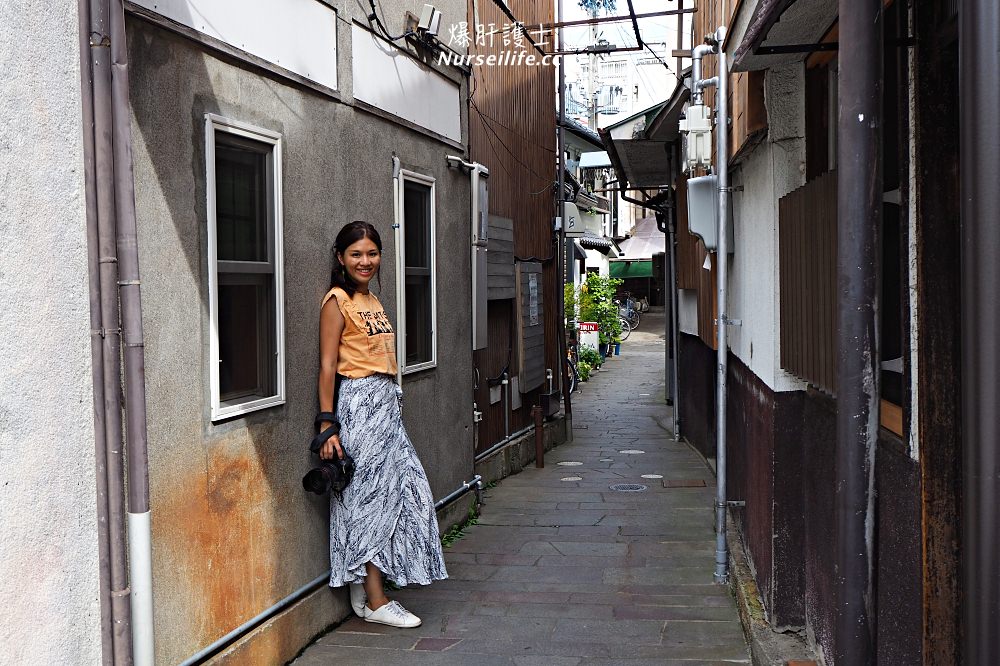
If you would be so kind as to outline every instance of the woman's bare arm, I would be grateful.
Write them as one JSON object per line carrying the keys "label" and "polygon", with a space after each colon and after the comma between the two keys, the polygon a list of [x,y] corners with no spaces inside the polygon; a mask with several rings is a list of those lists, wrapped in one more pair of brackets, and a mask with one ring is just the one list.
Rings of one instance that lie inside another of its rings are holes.
{"label": "woman's bare arm", "polygon": [[[344,328],[344,319],[334,298],[330,298],[322,308],[320,326],[320,368],[318,384],[318,392],[320,411],[327,412],[334,412],[335,405],[333,405],[340,339]],[[335,451],[338,458],[344,458],[339,436],[335,435],[324,444],[320,451],[320,458],[325,459],[332,459]],[[321,431],[331,425],[328,421],[320,424]]]}

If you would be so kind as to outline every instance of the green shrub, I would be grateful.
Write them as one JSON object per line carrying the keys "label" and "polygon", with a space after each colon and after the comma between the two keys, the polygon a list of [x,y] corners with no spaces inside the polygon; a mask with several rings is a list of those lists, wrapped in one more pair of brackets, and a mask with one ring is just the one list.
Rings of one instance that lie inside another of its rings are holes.
{"label": "green shrub", "polygon": [[617,288],[624,282],[620,279],[601,276],[596,273],[590,273],[581,287],[579,296],[580,314],[581,321],[593,321],[599,324],[599,340],[601,344],[606,344],[619,337],[622,333],[618,313],[618,308],[613,302]]}
{"label": "green shrub", "polygon": [[581,381],[587,381],[592,373],[592,366],[588,363],[584,361],[580,361],[577,366],[578,373]]}
{"label": "green shrub", "polygon": [[579,349],[579,358],[581,362],[585,362],[593,368],[602,365],[602,360],[597,349],[589,345],[581,345]]}

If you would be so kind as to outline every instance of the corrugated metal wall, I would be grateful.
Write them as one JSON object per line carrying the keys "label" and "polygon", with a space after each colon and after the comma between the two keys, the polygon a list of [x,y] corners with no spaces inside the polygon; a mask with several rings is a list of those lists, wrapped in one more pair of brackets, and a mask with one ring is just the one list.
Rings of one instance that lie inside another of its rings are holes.
{"label": "corrugated metal wall", "polygon": [[837,171],[830,171],[779,199],[780,330],[781,367],[833,395],[836,388],[836,336],[837,190]]}
{"label": "corrugated metal wall", "polygon": [[[558,353],[559,318],[558,297],[561,281],[557,278],[552,229],[555,206],[553,185],[556,177],[555,66],[549,65],[486,64],[474,67],[470,89],[469,138],[471,158],[489,167],[490,213],[513,220],[515,258],[541,260],[544,313],[545,368],[560,368]],[[496,376],[509,363],[515,373],[517,341],[511,319],[517,315],[510,300],[490,300],[488,315],[488,348],[473,354],[479,378],[476,400],[484,418],[479,428],[478,452],[503,439],[505,434],[503,401],[490,405],[487,378]],[[550,32],[540,35],[538,25],[554,21],[552,4],[527,0],[509,0],[506,5],[537,42],[550,42],[541,48],[553,51],[554,36]],[[471,33],[480,25],[489,30],[501,31],[512,22],[492,0],[470,0],[468,13]],[[505,44],[504,35],[499,33],[469,45],[470,54],[502,57],[504,52],[518,53],[521,49],[513,43]],[[521,395],[522,407],[510,414],[510,431],[515,432],[530,424],[530,407],[538,402],[538,390]],[[524,49],[540,60],[542,56],[524,39]]]}

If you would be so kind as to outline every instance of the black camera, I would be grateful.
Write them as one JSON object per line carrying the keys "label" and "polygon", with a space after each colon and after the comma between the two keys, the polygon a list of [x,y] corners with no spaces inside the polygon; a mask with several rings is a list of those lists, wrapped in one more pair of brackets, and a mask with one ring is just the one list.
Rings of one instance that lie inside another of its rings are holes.
{"label": "black camera", "polygon": [[[320,495],[331,491],[338,495],[351,483],[355,470],[355,463],[345,448],[343,459],[321,460],[319,466],[309,471],[302,479],[304,490]],[[323,445],[332,437],[339,434],[341,425],[334,413],[330,412],[320,412],[315,419],[316,426],[326,422],[331,424],[328,428],[316,435],[310,444],[310,449],[314,454],[319,454]]]}
{"label": "black camera", "polygon": [[339,494],[349,485],[355,470],[354,460],[345,452],[344,459],[322,460],[319,466],[312,469],[302,479],[304,490],[320,495],[330,492]]}

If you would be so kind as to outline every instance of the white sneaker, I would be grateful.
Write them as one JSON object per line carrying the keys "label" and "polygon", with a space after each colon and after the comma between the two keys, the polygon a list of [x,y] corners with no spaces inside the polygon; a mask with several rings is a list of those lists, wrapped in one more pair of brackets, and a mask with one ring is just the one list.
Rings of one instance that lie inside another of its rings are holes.
{"label": "white sneaker", "polygon": [[359,617],[364,618],[366,608],[367,596],[363,584],[359,583],[354,583],[349,585],[351,605],[355,614]]}
{"label": "white sneaker", "polygon": [[421,623],[421,619],[408,611],[398,601],[391,601],[376,610],[373,611],[366,606],[364,608],[364,619],[368,622],[379,623],[402,628],[410,628],[419,626]]}

